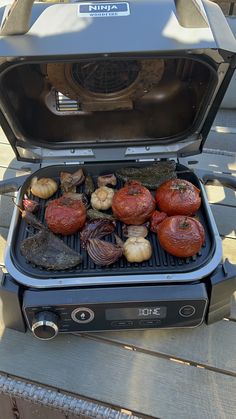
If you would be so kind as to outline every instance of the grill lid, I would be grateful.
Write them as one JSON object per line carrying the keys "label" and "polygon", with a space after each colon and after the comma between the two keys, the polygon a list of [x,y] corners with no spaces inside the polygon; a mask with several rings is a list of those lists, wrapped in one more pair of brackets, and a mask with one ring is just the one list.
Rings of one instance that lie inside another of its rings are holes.
{"label": "grill lid", "polygon": [[[219,7],[207,1],[166,0],[157,2],[133,0],[129,2],[102,3],[98,2],[49,5],[34,5],[29,31],[22,35],[0,36],[0,122],[19,160],[57,162],[120,160],[133,160],[143,158],[182,157],[195,154],[200,152],[233,73],[235,65],[236,42]],[[10,17],[2,25],[2,34],[27,32],[24,26],[12,25]],[[4,21],[4,7],[0,11]]]}

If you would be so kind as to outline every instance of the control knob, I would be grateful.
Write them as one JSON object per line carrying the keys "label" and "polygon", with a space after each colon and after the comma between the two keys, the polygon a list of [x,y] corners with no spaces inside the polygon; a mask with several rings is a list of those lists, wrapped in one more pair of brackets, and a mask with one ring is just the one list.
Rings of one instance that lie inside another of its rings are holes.
{"label": "control knob", "polygon": [[55,337],[58,333],[58,317],[55,313],[47,311],[42,311],[44,312],[38,312],[35,316],[33,320],[31,329],[35,337],[36,337],[42,340],[49,340]]}

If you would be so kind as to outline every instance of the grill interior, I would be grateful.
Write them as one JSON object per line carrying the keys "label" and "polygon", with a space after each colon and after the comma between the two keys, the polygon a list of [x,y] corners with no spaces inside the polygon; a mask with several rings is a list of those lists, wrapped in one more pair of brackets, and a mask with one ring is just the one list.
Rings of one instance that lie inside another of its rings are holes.
{"label": "grill interior", "polygon": [[[155,234],[150,231],[146,239],[150,240],[153,250],[152,258],[149,261],[141,263],[130,263],[123,257],[114,264],[108,267],[101,267],[94,264],[85,250],[81,248],[79,234],[61,237],[65,243],[76,251],[82,254],[83,258],[82,264],[75,268],[63,271],[48,271],[45,269],[31,264],[27,262],[20,252],[20,244],[22,240],[37,232],[34,228],[27,226],[20,216],[15,229],[12,242],[11,255],[14,264],[21,272],[29,276],[41,279],[67,277],[78,277],[95,276],[141,274],[184,273],[193,271],[203,266],[209,261],[214,250],[214,239],[211,230],[208,214],[202,198],[202,205],[196,215],[204,227],[206,236],[206,241],[200,252],[195,256],[188,258],[178,258],[170,255],[161,248]],[[84,172],[93,176],[94,181],[99,174],[111,173],[125,165],[108,163],[104,171],[98,164],[93,164],[83,167]],[[73,166],[69,167],[61,166],[51,166],[45,168],[34,174],[40,177],[52,177],[59,182],[59,175],[60,171],[65,170],[73,173],[78,167]],[[177,177],[188,180],[199,187],[199,181],[195,174],[183,166],[177,165]],[[34,199],[39,201],[41,206],[37,216],[44,223],[44,211],[48,201],[31,196]],[[120,222],[117,222],[116,234],[125,240],[122,233],[122,226]],[[29,186],[31,178],[30,178],[21,189],[21,199],[26,192]],[[109,235],[103,239],[115,243],[114,235]],[[60,190],[49,199],[54,199],[60,196]],[[78,188],[78,192],[83,192],[83,185]],[[122,187],[122,182],[118,181],[117,188]],[[127,165],[134,167],[133,163]]]}

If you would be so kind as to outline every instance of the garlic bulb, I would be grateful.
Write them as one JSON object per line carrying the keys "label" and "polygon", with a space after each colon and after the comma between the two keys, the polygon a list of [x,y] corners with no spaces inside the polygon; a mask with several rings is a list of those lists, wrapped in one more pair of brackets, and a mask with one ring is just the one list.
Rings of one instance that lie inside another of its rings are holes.
{"label": "garlic bulb", "polygon": [[50,178],[43,178],[39,179],[36,177],[34,177],[31,182],[31,190],[32,194],[40,198],[45,199],[49,198],[50,197],[57,191],[58,187],[57,183],[52,179]]}
{"label": "garlic bulb", "polygon": [[94,209],[101,210],[106,210],[110,208],[112,204],[112,200],[114,195],[114,190],[105,186],[104,186],[94,190],[96,191],[92,193],[91,198],[91,204]]}
{"label": "garlic bulb", "polygon": [[150,242],[146,239],[142,237],[130,237],[125,241],[123,249],[123,253],[126,258],[129,262],[142,262],[147,260],[151,258],[152,252],[152,248]]}

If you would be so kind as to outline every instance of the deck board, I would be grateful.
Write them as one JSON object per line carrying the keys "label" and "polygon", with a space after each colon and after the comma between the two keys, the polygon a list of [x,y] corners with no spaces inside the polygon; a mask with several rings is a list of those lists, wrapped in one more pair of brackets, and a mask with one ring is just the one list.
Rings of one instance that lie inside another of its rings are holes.
{"label": "deck board", "polygon": [[236,347],[236,322],[223,320],[208,326],[204,325],[194,329],[162,330],[131,331],[133,332],[112,332],[87,334],[97,340],[105,340],[111,342],[115,342],[121,345],[129,345],[137,350],[145,351],[158,354],[160,356],[177,358],[183,361],[201,365],[207,368],[211,368],[229,373],[234,373],[236,377],[236,357],[232,348]]}
{"label": "deck board", "polygon": [[[233,419],[236,415],[236,406],[232,396],[236,391],[236,382],[235,377],[179,363],[144,353],[129,350],[109,344],[75,336],[60,336],[57,340],[49,342],[39,342],[28,333],[24,334],[6,330],[2,336],[0,348],[0,371],[48,385],[86,397],[91,396],[91,390],[95,399],[121,407],[157,418],[178,419],[194,418],[198,419],[207,418],[222,419],[222,417]],[[37,353],[37,362],[34,360]]]}

